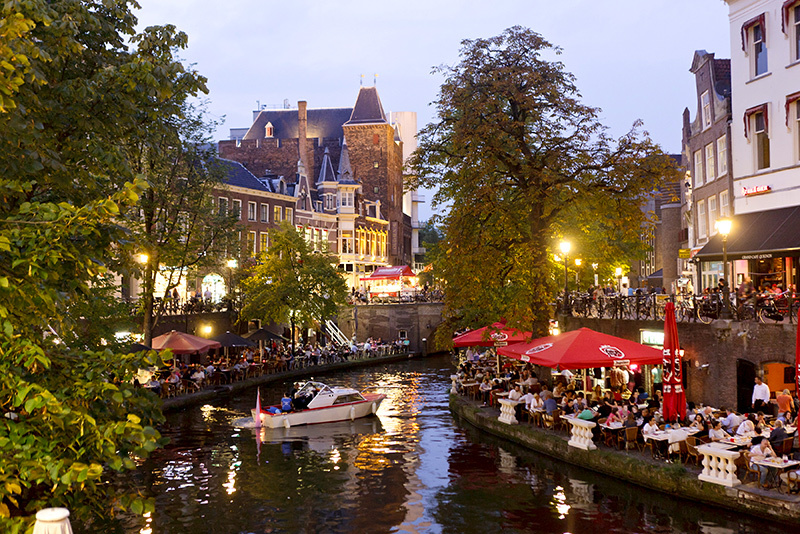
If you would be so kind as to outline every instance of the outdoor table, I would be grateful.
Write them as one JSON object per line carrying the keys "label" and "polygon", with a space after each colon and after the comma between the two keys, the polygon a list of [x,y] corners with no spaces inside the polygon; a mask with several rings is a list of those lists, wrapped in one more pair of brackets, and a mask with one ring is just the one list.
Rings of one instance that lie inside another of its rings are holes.
{"label": "outdoor table", "polygon": [[701,431],[698,429],[692,429],[688,427],[676,428],[678,429],[660,430],[645,437],[648,439],[652,439],[661,443],[668,443],[667,453],[675,452],[680,442],[685,441],[687,437]]}
{"label": "outdoor table", "polygon": [[492,395],[492,402],[493,406],[499,406],[499,402],[500,400],[505,398],[506,400],[508,397],[510,392],[506,391],[494,392],[493,390]]}
{"label": "outdoor table", "polygon": [[754,460],[750,463],[768,467],[769,471],[766,480],[766,484],[774,483],[779,492],[783,480],[779,476],[783,470],[800,465],[800,461],[794,460],[786,460],[779,458],[768,458],[761,460]]}
{"label": "outdoor table", "polygon": [[480,383],[476,382],[462,382],[461,385],[462,389],[466,395],[471,396],[469,397],[474,398],[472,388],[478,387]]}
{"label": "outdoor table", "polygon": [[596,426],[596,422],[580,419],[574,415],[563,415],[560,417],[571,425],[571,437],[568,443],[569,446],[586,450],[594,450],[597,448],[593,441],[593,436],[592,429]]}

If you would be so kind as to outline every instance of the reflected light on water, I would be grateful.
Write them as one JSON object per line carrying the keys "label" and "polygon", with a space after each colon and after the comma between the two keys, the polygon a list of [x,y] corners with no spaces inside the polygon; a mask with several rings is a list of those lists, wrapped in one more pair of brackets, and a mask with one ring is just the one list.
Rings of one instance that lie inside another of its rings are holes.
{"label": "reflected light on water", "polygon": [[146,512],[143,516],[145,520],[145,524],[140,530],[140,534],[153,534],[152,523],[152,515],[150,512]]}
{"label": "reflected light on water", "polygon": [[557,486],[554,494],[552,503],[559,514],[559,519],[565,519],[568,514],[571,507],[566,502],[567,498],[563,487]]}

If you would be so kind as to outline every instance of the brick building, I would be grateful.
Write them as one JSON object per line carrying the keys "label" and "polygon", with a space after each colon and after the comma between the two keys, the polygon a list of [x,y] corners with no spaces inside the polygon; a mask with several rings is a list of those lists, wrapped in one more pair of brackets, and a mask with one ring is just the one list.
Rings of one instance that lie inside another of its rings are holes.
{"label": "brick building", "polygon": [[[380,266],[395,265],[413,265],[412,224],[417,204],[411,203],[414,213],[404,212],[404,155],[401,125],[388,121],[375,87],[361,87],[354,108],[308,109],[306,102],[299,102],[296,110],[262,110],[255,112],[253,124],[246,130],[231,130],[242,135],[219,143],[219,153],[222,159],[242,165],[228,182],[225,191],[219,193],[220,202],[227,198],[241,206],[243,222],[246,226],[253,254],[261,252],[268,244],[266,229],[278,222],[271,215],[280,204],[284,220],[289,220],[305,233],[308,240],[338,255],[341,269],[348,274],[348,283],[357,286],[361,277]],[[262,217],[262,205],[268,205],[266,216]],[[255,203],[255,218],[251,212]]]}

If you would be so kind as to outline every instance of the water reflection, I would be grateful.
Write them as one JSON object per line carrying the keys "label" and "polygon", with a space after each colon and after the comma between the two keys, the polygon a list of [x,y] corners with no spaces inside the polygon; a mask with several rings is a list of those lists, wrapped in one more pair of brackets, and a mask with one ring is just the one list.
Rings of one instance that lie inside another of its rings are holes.
{"label": "water reflection", "polygon": [[[791,531],[719,510],[709,510],[558,463],[453,421],[448,408],[449,362],[443,359],[405,362],[396,365],[352,371],[325,378],[325,382],[362,389],[372,385],[387,395],[376,416],[343,423],[275,429],[239,428],[233,423],[249,416],[256,393],[170,415],[162,432],[172,440],[167,448],[156,453],[134,476],[145,493],[156,498],[156,512],[145,518],[122,517],[106,525],[94,525],[75,532],[117,532],[147,534],[195,533],[398,532],[441,533],[533,532],[584,533],[607,532],[680,532],[730,534],[768,528],[771,533]],[[262,389],[262,401],[266,404],[280,399],[285,383]]]}

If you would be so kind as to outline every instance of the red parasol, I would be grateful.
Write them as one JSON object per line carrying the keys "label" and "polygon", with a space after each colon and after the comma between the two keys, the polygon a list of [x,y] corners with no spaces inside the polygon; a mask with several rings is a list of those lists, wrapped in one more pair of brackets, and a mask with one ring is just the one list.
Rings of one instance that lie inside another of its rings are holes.
{"label": "red parasol", "polygon": [[617,366],[635,364],[644,365],[661,363],[662,353],[657,349],[636,342],[597,332],[586,327],[554,336],[549,336],[532,341],[499,348],[498,352],[505,356],[547,367],[563,369],[579,369]]}
{"label": "red parasol", "polygon": [[504,343],[509,345],[524,342],[530,340],[532,336],[531,332],[522,332],[518,330],[506,328],[505,322],[497,322],[492,325],[467,332],[453,339],[454,347],[466,347],[477,346],[492,347]]}
{"label": "red parasol", "polygon": [[674,306],[673,302],[667,302],[665,309],[664,345],[663,350],[663,392],[664,398],[662,412],[664,420],[670,422],[684,419],[686,402],[682,382],[682,369],[681,360],[683,352],[680,348]]}
{"label": "red parasol", "polygon": [[204,338],[173,330],[170,332],[157,337],[152,340],[152,348],[158,350],[171,349],[173,354],[183,354],[204,353],[213,348],[219,348],[222,346],[219,342]]}

